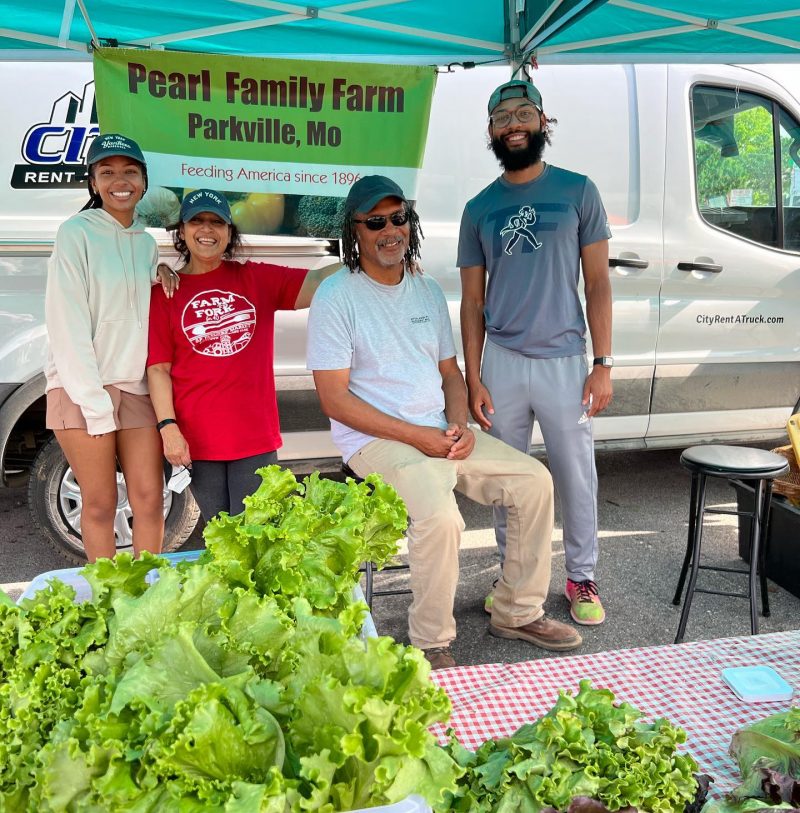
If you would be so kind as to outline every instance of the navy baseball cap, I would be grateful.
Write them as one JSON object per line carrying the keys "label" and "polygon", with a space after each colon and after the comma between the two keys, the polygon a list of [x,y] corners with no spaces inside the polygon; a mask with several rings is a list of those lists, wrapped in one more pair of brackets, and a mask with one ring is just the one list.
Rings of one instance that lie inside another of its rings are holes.
{"label": "navy baseball cap", "polygon": [[488,113],[491,114],[494,109],[503,101],[510,98],[526,98],[541,110],[543,109],[542,104],[542,97],[540,91],[532,83],[523,80],[515,79],[507,82],[501,85],[494,90],[490,97],[488,105]]}
{"label": "navy baseball cap", "polygon": [[209,189],[200,189],[193,191],[185,196],[182,202],[180,212],[180,222],[187,222],[200,213],[207,212],[219,215],[227,224],[231,224],[232,220],[230,206],[224,195]]}
{"label": "navy baseball cap", "polygon": [[144,156],[138,144],[133,140],[123,135],[110,133],[112,134],[98,134],[92,142],[87,153],[87,167],[103,159],[117,155],[126,156],[142,164],[147,165]]}
{"label": "navy baseball cap", "polygon": [[395,197],[407,203],[407,199],[399,185],[387,177],[378,175],[363,176],[351,186],[345,204],[345,210],[346,214],[360,213],[364,214],[369,212],[383,199],[389,197]]}

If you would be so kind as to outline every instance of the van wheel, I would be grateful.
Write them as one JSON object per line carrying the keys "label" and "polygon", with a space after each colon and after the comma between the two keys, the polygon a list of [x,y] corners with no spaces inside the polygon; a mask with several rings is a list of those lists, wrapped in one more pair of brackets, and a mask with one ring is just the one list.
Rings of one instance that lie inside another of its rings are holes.
{"label": "van wheel", "polygon": [[[41,447],[33,462],[28,487],[28,505],[33,519],[50,546],[72,563],[85,564],[87,560],[80,533],[80,514],[82,503],[79,485],[56,440],[54,436]],[[200,515],[199,509],[188,489],[179,494],[164,487],[165,536],[163,548],[164,552],[174,551],[184,544],[196,526]],[[132,516],[123,475],[117,472],[117,508],[114,527],[117,552],[132,552]]]}

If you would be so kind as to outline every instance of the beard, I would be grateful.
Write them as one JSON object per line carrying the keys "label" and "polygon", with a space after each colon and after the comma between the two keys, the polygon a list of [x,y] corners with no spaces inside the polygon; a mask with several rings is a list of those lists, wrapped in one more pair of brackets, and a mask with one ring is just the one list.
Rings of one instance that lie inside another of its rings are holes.
{"label": "beard", "polygon": [[490,148],[502,166],[505,171],[517,171],[525,169],[540,161],[546,144],[545,135],[542,131],[529,133],[527,146],[520,149],[509,149],[501,139],[493,138],[490,143]]}

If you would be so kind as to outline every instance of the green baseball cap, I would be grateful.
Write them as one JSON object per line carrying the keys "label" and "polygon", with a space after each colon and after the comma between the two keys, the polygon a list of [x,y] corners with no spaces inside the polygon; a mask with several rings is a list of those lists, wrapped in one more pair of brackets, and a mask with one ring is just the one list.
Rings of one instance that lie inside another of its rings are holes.
{"label": "green baseball cap", "polygon": [[515,79],[507,82],[496,88],[491,95],[488,104],[488,113],[491,114],[494,109],[503,101],[510,98],[526,98],[541,110],[543,109],[542,104],[542,96],[536,86],[529,82],[522,80]]}
{"label": "green baseball cap", "polygon": [[217,214],[229,225],[232,221],[231,211],[228,201],[222,194],[210,189],[199,189],[187,194],[182,201],[180,212],[180,221],[186,223],[198,214],[205,212]]}
{"label": "green baseball cap", "polygon": [[111,133],[112,134],[98,134],[92,142],[87,153],[87,167],[103,159],[117,155],[126,156],[142,164],[147,165],[144,156],[138,144],[133,140],[123,135]]}
{"label": "green baseball cap", "polygon": [[389,197],[395,197],[407,203],[407,200],[400,186],[387,177],[378,175],[363,176],[351,186],[345,204],[345,210],[346,214],[359,213],[367,213],[383,199]]}

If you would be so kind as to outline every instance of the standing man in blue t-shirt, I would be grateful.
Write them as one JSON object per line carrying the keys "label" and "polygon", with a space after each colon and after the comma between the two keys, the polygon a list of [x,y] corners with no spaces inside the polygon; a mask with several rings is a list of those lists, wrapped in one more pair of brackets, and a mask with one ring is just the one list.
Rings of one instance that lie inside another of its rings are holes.
{"label": "standing man in blue t-shirt", "polygon": [[[530,82],[513,79],[494,90],[488,104],[490,145],[505,172],[466,205],[461,224],[458,255],[462,281],[461,321],[470,412],[483,429],[520,450],[528,451],[534,419],[539,421],[554,482],[561,501],[567,579],[565,592],[574,622],[590,625],[602,623],[605,617],[594,574],[597,557],[597,483],[591,418],[607,407],[612,398],[611,369],[612,298],[608,269],[608,228],[606,214],[597,189],[589,178],[545,163],[541,156],[551,137],[539,90]],[[495,507],[495,531],[502,562],[505,555],[506,511]],[[585,334],[588,320],[594,359],[590,370],[587,365]],[[586,320],[577,289],[582,268],[586,306]]]}

